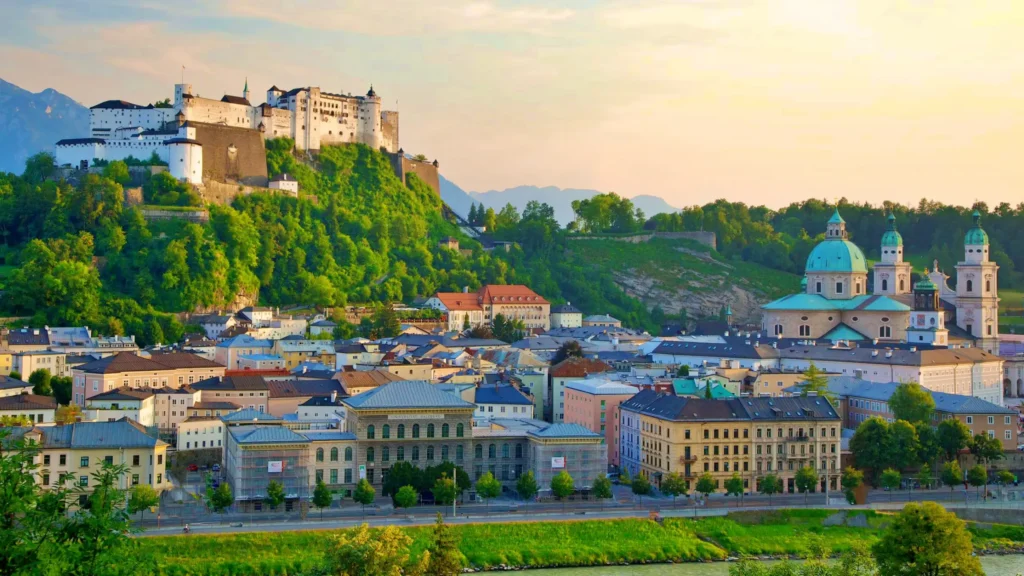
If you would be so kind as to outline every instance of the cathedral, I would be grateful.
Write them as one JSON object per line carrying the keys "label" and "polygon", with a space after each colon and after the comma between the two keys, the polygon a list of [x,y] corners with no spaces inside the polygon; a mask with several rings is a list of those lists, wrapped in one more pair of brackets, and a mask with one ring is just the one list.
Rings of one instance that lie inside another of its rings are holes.
{"label": "cathedral", "polygon": [[973,212],[973,226],[965,235],[964,259],[956,265],[956,289],[949,288],[946,277],[936,266],[930,271],[925,269],[919,281],[912,283],[912,267],[904,258],[903,240],[897,229],[894,215],[887,216],[887,229],[881,238],[880,260],[871,267],[870,294],[868,280],[868,262],[860,248],[848,239],[846,225],[837,208],[827,223],[825,238],[811,252],[807,260],[801,292],[786,296],[763,306],[762,327],[766,334],[778,337],[850,342],[867,341],[928,347],[979,347],[991,353],[998,353],[998,326],[997,265],[989,259],[989,239],[981,225],[980,212]]}

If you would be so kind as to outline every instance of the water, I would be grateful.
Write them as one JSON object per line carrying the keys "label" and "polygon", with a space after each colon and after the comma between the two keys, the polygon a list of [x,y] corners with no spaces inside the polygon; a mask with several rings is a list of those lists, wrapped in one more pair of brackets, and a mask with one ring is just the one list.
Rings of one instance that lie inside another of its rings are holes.
{"label": "water", "polygon": [[[729,563],[717,562],[710,563],[654,564],[642,565],[552,569],[532,570],[524,573],[530,576],[727,576]],[[987,575],[994,576],[1013,576],[1024,573],[1024,555],[1006,555],[1004,556],[985,556],[981,558],[981,563]]]}

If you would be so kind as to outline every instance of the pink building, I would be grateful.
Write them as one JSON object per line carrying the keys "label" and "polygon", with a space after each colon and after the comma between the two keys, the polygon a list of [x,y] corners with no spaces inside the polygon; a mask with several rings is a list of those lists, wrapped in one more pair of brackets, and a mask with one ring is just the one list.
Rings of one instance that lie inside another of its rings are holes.
{"label": "pink building", "polygon": [[636,387],[601,378],[592,378],[568,382],[565,386],[565,401],[564,422],[578,424],[604,436],[603,443],[608,446],[608,465],[620,466],[618,405],[629,399],[639,391]]}

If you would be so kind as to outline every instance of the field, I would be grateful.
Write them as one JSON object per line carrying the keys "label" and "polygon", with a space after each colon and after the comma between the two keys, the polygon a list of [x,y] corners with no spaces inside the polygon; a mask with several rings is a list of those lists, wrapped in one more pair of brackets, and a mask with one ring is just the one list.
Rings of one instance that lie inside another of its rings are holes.
{"label": "field", "polygon": [[[854,513],[865,516],[862,527],[822,525],[833,512],[818,510],[795,510],[766,513],[742,513],[723,518],[667,519],[662,523],[636,519],[591,521],[456,525],[461,550],[470,566],[492,569],[501,565],[535,567],[579,566],[611,564],[721,560],[728,556],[766,555],[779,556],[807,556],[814,547],[824,544],[837,553],[858,545],[869,545],[875,541],[887,517],[871,512]],[[140,572],[167,576],[206,576],[261,574],[284,576],[310,573],[318,563],[333,531],[307,531],[207,536],[178,536],[139,539]],[[1024,540],[1024,528],[997,526],[986,529],[972,529],[976,548],[989,550],[1019,547]],[[432,529],[428,527],[411,527],[404,530],[414,540],[413,554],[425,549]]]}

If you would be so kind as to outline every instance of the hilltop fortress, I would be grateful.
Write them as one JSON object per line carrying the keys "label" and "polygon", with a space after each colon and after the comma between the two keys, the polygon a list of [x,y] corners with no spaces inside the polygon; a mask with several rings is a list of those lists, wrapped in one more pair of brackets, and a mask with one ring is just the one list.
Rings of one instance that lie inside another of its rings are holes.
{"label": "hilltop fortress", "polygon": [[148,159],[154,155],[167,164],[171,175],[199,187],[209,182],[236,182],[259,186],[267,185],[266,157],[263,141],[269,138],[287,137],[294,140],[296,149],[315,153],[324,145],[360,143],[389,154],[397,175],[404,179],[406,172],[415,172],[437,190],[437,165],[406,158],[399,145],[399,116],[397,111],[382,110],[381,100],[372,87],[364,96],[324,92],[318,87],[296,88],[286,91],[274,86],[267,90],[265,103],[256,106],[250,103],[247,81],[241,96],[224,95],[220,100],[201,97],[193,93],[192,84],[175,84],[171,106],[139,105],[121,100],[104,101],[90,108],[90,133],[88,137],[61,140],[56,143],[55,157],[58,165],[81,169],[90,167],[96,160]]}

